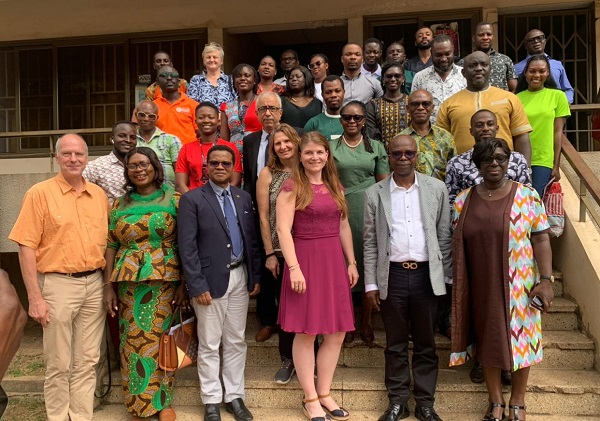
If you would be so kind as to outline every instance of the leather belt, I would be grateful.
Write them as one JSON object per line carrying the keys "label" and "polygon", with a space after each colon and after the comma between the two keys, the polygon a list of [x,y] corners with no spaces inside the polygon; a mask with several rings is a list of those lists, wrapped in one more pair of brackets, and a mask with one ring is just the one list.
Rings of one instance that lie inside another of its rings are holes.
{"label": "leather belt", "polygon": [[234,269],[240,266],[244,263],[244,260],[241,261],[229,264],[229,266],[228,266],[230,270]]}
{"label": "leather belt", "polygon": [[404,261],[406,262],[390,262],[390,265],[395,267],[402,268],[408,270],[412,270],[421,269],[428,266],[428,262]]}
{"label": "leather belt", "polygon": [[82,271],[84,272],[66,273],[57,273],[64,276],[76,278],[80,278],[92,275],[96,273],[99,269],[92,269],[94,270]]}

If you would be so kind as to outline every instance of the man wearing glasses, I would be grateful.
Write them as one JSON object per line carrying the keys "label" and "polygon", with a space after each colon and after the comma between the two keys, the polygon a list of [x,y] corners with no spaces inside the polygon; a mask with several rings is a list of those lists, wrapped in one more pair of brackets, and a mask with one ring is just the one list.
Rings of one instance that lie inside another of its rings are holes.
{"label": "man wearing glasses", "polygon": [[[178,238],[180,254],[191,301],[198,319],[197,327],[199,346],[198,374],[200,381],[202,402],[205,406],[204,421],[221,421],[220,406],[224,400],[227,412],[233,413],[236,421],[251,421],[253,417],[244,404],[245,392],[244,373],[247,347],[245,340],[245,332],[249,297],[259,294],[261,267],[253,203],[248,193],[230,184],[237,158],[233,148],[223,145],[215,145],[208,150],[207,157],[208,183],[183,195],[180,200],[178,216]],[[222,343],[222,361],[218,353]],[[220,365],[222,369],[223,388],[220,377]]]}
{"label": "man wearing glasses", "polygon": [[287,83],[287,79],[292,68],[299,64],[299,59],[296,51],[288,49],[283,51],[280,57],[280,67],[284,72],[284,76],[274,80],[274,83],[282,86],[285,88]]}
{"label": "man wearing glasses", "polygon": [[135,117],[136,117],[138,127],[137,136],[137,146],[144,146],[149,147],[154,150],[163,166],[165,178],[165,182],[174,188],[175,186],[175,165],[182,145],[178,137],[168,133],[156,127],[159,109],[155,102],[147,100],[142,100],[138,106]]}
{"label": "man wearing glasses", "polygon": [[375,309],[381,310],[387,341],[385,353],[385,383],[390,404],[378,421],[395,421],[409,417],[408,401],[410,396],[411,372],[408,353],[409,335],[411,335],[414,348],[412,362],[413,394],[416,403],[415,418],[422,421],[441,421],[433,407],[438,374],[438,358],[435,348],[434,330],[439,296],[446,294],[445,279],[452,276],[450,211],[447,192],[444,182],[416,172],[415,168],[419,154],[416,140],[409,135],[396,135],[389,144],[389,159],[392,172],[390,176],[367,189],[365,197],[364,231],[364,258],[365,292]]}
{"label": "man wearing glasses", "polygon": [[546,42],[547,41],[544,33],[538,29],[533,29],[526,34],[524,41],[524,46],[527,52],[527,57],[523,60],[515,64],[515,70],[519,76],[522,74],[529,58],[533,55],[539,54],[543,54],[547,56],[549,60],[551,73],[554,80],[560,90],[564,91],[567,97],[569,104],[572,104],[574,100],[574,91],[568,79],[566,72],[562,63],[556,60],[552,59],[549,55],[544,53]]}

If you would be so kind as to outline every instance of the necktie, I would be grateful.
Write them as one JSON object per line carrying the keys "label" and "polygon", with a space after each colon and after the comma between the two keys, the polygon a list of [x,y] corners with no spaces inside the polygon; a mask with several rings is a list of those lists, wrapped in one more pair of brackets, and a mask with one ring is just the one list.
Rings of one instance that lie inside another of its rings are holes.
{"label": "necktie", "polygon": [[266,143],[267,143],[265,151],[265,157],[264,166],[267,166],[269,158],[269,148],[270,134],[267,134],[266,139]]}
{"label": "necktie", "polygon": [[233,249],[233,254],[235,258],[239,257],[242,247],[242,241],[240,229],[238,224],[238,220],[235,214],[231,203],[229,197],[229,192],[225,189],[222,194],[223,198],[223,208],[226,221],[228,226]]}

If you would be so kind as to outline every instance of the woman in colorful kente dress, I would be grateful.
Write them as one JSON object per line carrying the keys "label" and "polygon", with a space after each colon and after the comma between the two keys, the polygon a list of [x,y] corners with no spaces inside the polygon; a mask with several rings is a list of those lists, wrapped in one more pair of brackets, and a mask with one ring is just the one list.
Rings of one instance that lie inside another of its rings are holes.
{"label": "woman in colorful kente dress", "polygon": [[[176,238],[176,220],[180,194],[164,183],[163,168],[153,150],[145,146],[130,151],[125,158],[125,174],[127,193],[114,202],[109,219],[108,247],[106,253],[104,300],[108,312],[113,318],[118,311],[120,330],[121,369],[125,404],[132,420],[141,420],[159,413],[159,421],[174,421],[176,416],[171,406],[173,395],[173,374],[160,370],[158,363],[159,341],[162,333],[169,326],[175,305],[187,305],[184,282],[180,282],[180,266]],[[118,282],[118,292],[116,296],[111,284]]]}

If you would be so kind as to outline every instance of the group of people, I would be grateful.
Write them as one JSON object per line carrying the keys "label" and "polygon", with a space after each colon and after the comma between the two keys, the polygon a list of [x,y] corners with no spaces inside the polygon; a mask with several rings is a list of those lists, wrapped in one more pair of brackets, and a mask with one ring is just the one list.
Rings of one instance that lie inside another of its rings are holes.
{"label": "group of people", "polygon": [[[419,55],[407,61],[402,43],[390,43],[382,66],[383,42],[369,38],[363,46],[348,43],[342,50],[343,75],[329,75],[327,56],[315,53],[304,68],[293,49],[282,52],[280,64],[285,76],[276,80],[277,64],[270,55],[262,58],[257,69],[240,63],[229,76],[222,71],[224,52],[218,44],[208,44],[202,54],[205,72],[184,81],[165,52],[155,53],[153,65],[158,76],[134,111],[131,121],[117,121],[112,129],[112,153],[89,162],[85,141],[75,134],[63,135],[55,145],[60,174],[29,189],[9,239],[18,243],[21,268],[29,299],[29,315],[44,325],[45,397],[48,420],[91,419],[95,375],[106,312],[119,348],[125,405],[133,421],[159,414],[160,421],[176,419],[172,405],[174,373],[158,368],[158,342],[181,308],[193,307],[197,319],[199,380],[205,421],[219,421],[221,403],[240,421],[254,418],[244,403],[245,331],[249,298],[256,296],[261,327],[255,339],[262,342],[278,332],[281,366],[274,376],[275,383],[287,384],[296,372],[304,394],[302,409],[308,420],[346,420],[351,416],[329,393],[342,344],[354,340],[355,329],[369,347],[374,341],[371,312],[381,311],[386,333],[385,382],[390,404],[379,421],[394,421],[408,417],[411,376],[408,360],[409,339],[413,342],[412,378],[417,420],[441,420],[434,407],[438,368],[434,334],[436,330],[452,339],[451,367],[476,358],[470,378],[487,384],[490,404],[483,420],[494,421],[506,418],[501,383],[512,382],[509,419],[524,420],[528,368],[542,360],[540,313],[551,306],[553,282],[547,218],[540,198],[547,183],[559,179],[560,144],[569,110],[568,83],[558,64],[543,54],[545,36],[538,30],[529,31],[524,41],[529,55],[518,78],[510,59],[492,50],[493,26],[483,22],[476,27],[473,52],[456,65],[452,38],[421,27],[414,36]],[[360,307],[360,321],[354,321],[354,307]]]}

